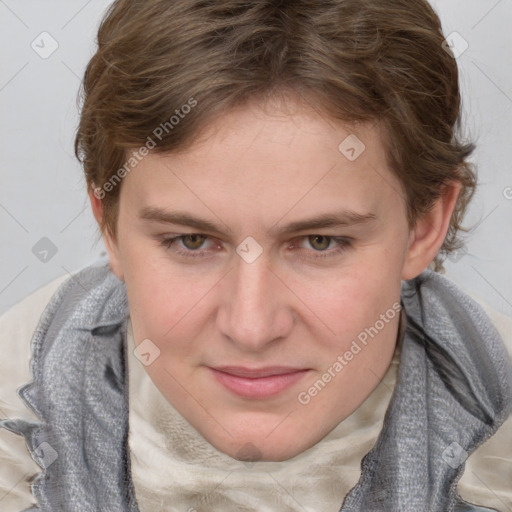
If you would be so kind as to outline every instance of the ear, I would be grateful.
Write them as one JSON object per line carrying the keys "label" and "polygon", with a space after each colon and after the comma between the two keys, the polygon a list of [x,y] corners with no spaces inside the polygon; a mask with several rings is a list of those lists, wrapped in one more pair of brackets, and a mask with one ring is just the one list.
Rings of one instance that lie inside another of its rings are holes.
{"label": "ear", "polygon": [[[124,281],[124,274],[122,270],[119,247],[116,239],[112,235],[108,229],[102,232],[102,237],[108,253],[109,259],[109,266],[113,273],[117,276],[119,280]],[[96,188],[92,187],[88,192],[94,217],[100,226],[100,224],[104,214],[101,200],[95,193]]]}
{"label": "ear", "polygon": [[410,232],[408,247],[405,258],[401,280],[407,280],[416,277],[428,267],[435,257],[440,249],[444,241],[450,225],[452,214],[456,205],[461,186],[459,182],[452,182],[447,185],[443,194],[436,201],[433,206],[429,211],[418,218],[415,226]]}

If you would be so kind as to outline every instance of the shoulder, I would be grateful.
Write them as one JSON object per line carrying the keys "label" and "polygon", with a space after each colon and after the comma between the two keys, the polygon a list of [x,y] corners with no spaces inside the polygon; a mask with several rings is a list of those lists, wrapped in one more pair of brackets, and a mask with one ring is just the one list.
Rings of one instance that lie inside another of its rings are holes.
{"label": "shoulder", "polygon": [[66,274],[58,277],[29,295],[12,307],[6,312],[0,316],[0,331],[2,335],[0,342],[2,357],[0,361],[0,374],[2,378],[0,382],[0,399],[4,402],[4,411],[6,406],[15,406],[17,397],[16,388],[27,381],[30,377],[29,365],[31,352],[30,347],[31,340],[43,312],[48,303],[60,285],[70,277]]}
{"label": "shoulder", "polygon": [[504,344],[510,359],[512,362],[512,316],[507,315],[500,312],[493,307],[482,298],[454,280],[449,274],[442,274],[444,278],[448,279],[452,284],[478,304],[494,326],[498,332]]}
{"label": "shoulder", "polygon": [[499,333],[504,343],[510,358],[512,362],[512,317],[500,313],[485,302],[477,297],[473,297],[481,306]]}
{"label": "shoulder", "polygon": [[[49,301],[61,284],[69,278],[67,274],[58,277],[32,293],[26,297],[0,316],[0,351],[1,355],[0,360],[0,419],[17,418],[28,420],[37,419],[32,411],[28,409],[17,394],[17,389],[31,379],[30,371],[31,341],[41,316]],[[24,438],[0,427],[0,494],[2,501],[2,510],[19,510],[34,503],[29,486],[29,479],[41,470],[30,456]]]}
{"label": "shoulder", "polygon": [[[471,503],[475,503],[495,508],[497,510],[507,510],[512,509],[512,414],[491,438],[482,445],[467,459],[464,473],[459,482],[458,491],[462,498]],[[466,291],[481,307],[500,335],[512,364],[512,317],[499,312],[479,297]]]}

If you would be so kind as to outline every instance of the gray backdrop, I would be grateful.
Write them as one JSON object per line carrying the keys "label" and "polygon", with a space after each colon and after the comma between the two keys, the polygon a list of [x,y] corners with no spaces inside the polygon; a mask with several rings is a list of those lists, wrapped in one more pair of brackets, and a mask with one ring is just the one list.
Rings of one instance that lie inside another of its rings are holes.
{"label": "gray backdrop", "polygon": [[[60,275],[75,272],[104,254],[103,242],[94,245],[96,225],[91,212],[80,167],[73,154],[73,140],[77,122],[77,92],[85,66],[93,52],[95,36],[99,21],[110,1],[102,0],[77,1],[63,0],[0,0],[0,37],[3,50],[0,73],[1,143],[0,232],[1,241],[0,314],[33,291]],[[465,222],[475,226],[465,249],[454,256],[446,265],[449,275],[471,293],[477,295],[502,312],[512,316],[512,266],[510,254],[512,247],[512,132],[510,128],[512,121],[512,2],[505,0],[436,0],[431,2],[441,16],[448,43],[457,51],[468,133],[479,144],[473,160],[479,165],[480,188]]]}

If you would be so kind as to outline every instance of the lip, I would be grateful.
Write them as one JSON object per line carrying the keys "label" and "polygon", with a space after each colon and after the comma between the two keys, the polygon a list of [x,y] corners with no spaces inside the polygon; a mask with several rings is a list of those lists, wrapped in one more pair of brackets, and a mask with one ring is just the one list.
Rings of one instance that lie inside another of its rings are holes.
{"label": "lip", "polygon": [[275,366],[256,369],[232,366],[226,366],[215,368],[209,367],[217,381],[222,384],[225,388],[239,396],[255,399],[265,399],[276,395],[291,387],[305,376],[309,369],[302,369],[279,366]]}
{"label": "lip", "polygon": [[304,371],[306,369],[283,366],[270,366],[259,368],[254,368],[254,369],[238,366],[222,366],[213,368],[213,369],[239,377],[256,378],[293,373],[300,371]]}

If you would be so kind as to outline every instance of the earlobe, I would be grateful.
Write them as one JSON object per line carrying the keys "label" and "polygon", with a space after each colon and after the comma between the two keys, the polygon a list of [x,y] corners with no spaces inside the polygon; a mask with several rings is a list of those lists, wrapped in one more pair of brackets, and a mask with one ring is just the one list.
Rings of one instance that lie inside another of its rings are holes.
{"label": "earlobe", "polygon": [[430,210],[417,219],[415,227],[411,230],[408,247],[402,271],[402,280],[406,280],[411,279],[417,276],[427,268],[436,256],[442,246],[449,228],[453,212],[457,203],[457,199],[461,188],[461,184],[457,182],[452,182],[446,186],[444,193],[436,201]]}
{"label": "earlobe", "polygon": [[[124,281],[124,274],[123,272],[119,254],[119,250],[117,242],[107,228],[106,230],[102,232],[102,237],[109,256],[109,264],[111,271],[117,276],[119,280]],[[103,209],[101,199],[95,195],[93,186],[88,192],[94,217],[99,225],[101,225],[101,221],[103,217]]]}

